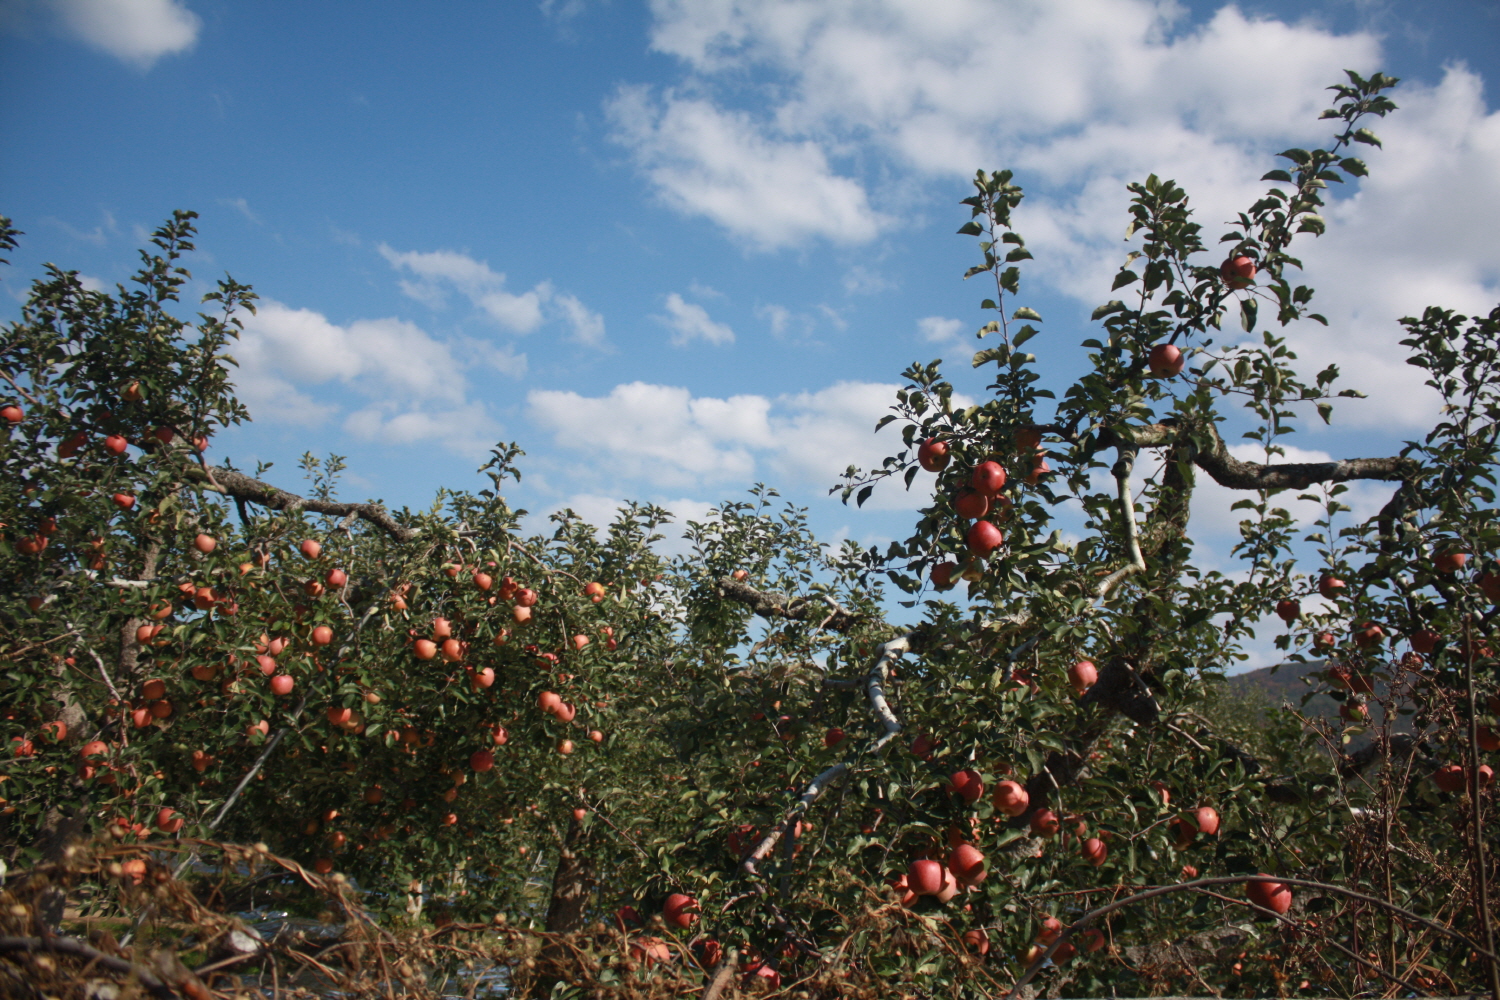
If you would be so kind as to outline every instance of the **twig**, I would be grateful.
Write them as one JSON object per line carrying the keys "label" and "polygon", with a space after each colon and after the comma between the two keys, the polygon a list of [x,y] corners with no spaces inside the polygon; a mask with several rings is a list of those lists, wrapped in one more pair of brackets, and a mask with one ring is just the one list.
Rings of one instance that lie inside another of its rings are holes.
{"label": "twig", "polygon": [[76,955],[104,968],[132,976],[153,995],[168,1000],[176,1000],[177,992],[145,969],[128,961],[105,954],[82,942],[69,937],[53,936],[42,938],[0,936],[0,952],[47,952]]}

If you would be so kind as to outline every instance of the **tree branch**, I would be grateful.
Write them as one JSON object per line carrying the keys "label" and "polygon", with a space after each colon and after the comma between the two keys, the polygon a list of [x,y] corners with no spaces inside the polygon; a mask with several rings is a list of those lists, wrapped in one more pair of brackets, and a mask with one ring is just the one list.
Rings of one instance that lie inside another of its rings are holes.
{"label": "tree branch", "polygon": [[748,606],[754,612],[766,618],[779,618],[791,621],[812,622],[842,634],[847,633],[865,617],[845,610],[832,601],[809,598],[790,599],[784,595],[760,591],[746,583],[724,576],[714,583],[721,596]]}
{"label": "tree branch", "polygon": [[418,536],[420,530],[401,526],[380,504],[338,502],[298,496],[234,470],[219,467],[213,468],[188,466],[185,470],[186,478],[194,479],[213,491],[232,497],[238,502],[252,502],[267,508],[290,513],[300,510],[337,517],[357,517],[370,523],[397,541],[405,544]]}

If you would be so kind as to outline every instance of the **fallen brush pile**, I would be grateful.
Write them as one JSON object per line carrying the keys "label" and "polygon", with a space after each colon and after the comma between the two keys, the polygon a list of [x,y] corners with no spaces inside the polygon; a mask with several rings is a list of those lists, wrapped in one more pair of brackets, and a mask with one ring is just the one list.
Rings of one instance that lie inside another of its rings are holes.
{"label": "fallen brush pile", "polygon": [[[60,862],[5,873],[0,898],[0,996],[76,1000],[130,1000],[134,998],[385,998],[580,997],[643,1000],[672,997],[788,996],[862,999],[905,995],[898,986],[852,964],[830,964],[819,976],[776,983],[735,951],[705,954],[668,935],[628,934],[600,923],[585,933],[558,935],[510,925],[503,916],[488,924],[443,923],[402,928],[384,928],[360,903],[355,889],[340,874],[320,875],[263,847],[185,840],[123,845],[103,840],[72,846]],[[231,872],[242,880],[271,877],[291,883],[324,906],[320,921],[281,921],[273,932],[231,912],[225,896],[208,879],[191,884],[179,875]],[[981,993],[1004,996],[1011,988],[928,922],[887,900],[873,900],[862,929],[882,945],[919,954],[935,950],[959,955]],[[925,988],[908,995],[932,995]]]}

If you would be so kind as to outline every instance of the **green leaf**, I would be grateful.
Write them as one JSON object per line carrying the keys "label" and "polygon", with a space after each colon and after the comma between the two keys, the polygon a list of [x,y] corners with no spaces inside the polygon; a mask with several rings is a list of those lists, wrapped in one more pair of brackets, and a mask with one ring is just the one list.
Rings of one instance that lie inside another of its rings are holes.
{"label": "green leaf", "polygon": [[1325,402],[1320,402],[1316,404],[1318,412],[1326,424],[1329,424],[1332,411],[1332,404]]}
{"label": "green leaf", "polygon": [[1038,322],[1043,322],[1042,317],[1033,309],[1029,307],[1019,307],[1010,318],[1016,320],[1022,319],[1031,320]]}
{"label": "green leaf", "polygon": [[1283,182],[1291,182],[1293,177],[1286,171],[1277,169],[1268,172],[1260,179],[1264,181],[1267,180]]}
{"label": "green leaf", "polygon": [[1316,235],[1320,235],[1324,233],[1326,228],[1326,223],[1322,217],[1314,214],[1309,214],[1302,217],[1297,232],[1311,232]]}
{"label": "green leaf", "polygon": [[1023,247],[1018,247],[1009,252],[1004,259],[1008,262],[1015,262],[1029,259],[1033,259],[1033,255],[1028,250]]}
{"label": "green leaf", "polygon": [[956,233],[960,235],[983,235],[983,229],[975,222],[971,220],[963,225]]}
{"label": "green leaf", "polygon": [[1357,142],[1371,145],[1383,148],[1381,141],[1374,133],[1367,129],[1360,128],[1354,132],[1352,138]]}
{"label": "green leaf", "polygon": [[1340,160],[1339,165],[1346,172],[1354,176],[1363,177],[1368,175],[1368,171],[1364,162],[1357,158],[1350,157]]}
{"label": "green leaf", "polygon": [[1020,329],[1013,340],[1013,346],[1018,347],[1039,333],[1037,329],[1027,324]]}
{"label": "green leaf", "polygon": [[1256,322],[1258,307],[1257,300],[1251,296],[1241,300],[1240,307],[1242,328],[1248,332],[1253,330]]}
{"label": "green leaf", "polygon": [[1091,315],[1091,320],[1096,321],[1104,317],[1113,313],[1124,311],[1126,307],[1122,301],[1118,300],[1111,300],[1111,301],[1096,308]]}
{"label": "green leaf", "polygon": [[1116,290],[1139,280],[1139,276],[1132,270],[1128,269],[1124,269],[1118,273],[1112,285],[1111,290]]}

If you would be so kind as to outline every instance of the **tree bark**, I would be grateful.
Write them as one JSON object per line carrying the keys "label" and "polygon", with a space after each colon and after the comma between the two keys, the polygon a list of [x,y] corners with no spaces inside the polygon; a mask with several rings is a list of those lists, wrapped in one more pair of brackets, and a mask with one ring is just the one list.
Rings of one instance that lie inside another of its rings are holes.
{"label": "tree bark", "polygon": [[554,873],[550,901],[545,920],[545,930],[550,933],[572,933],[583,929],[585,912],[594,888],[592,868],[583,849],[586,839],[581,821],[572,817],[562,844],[558,863]]}

